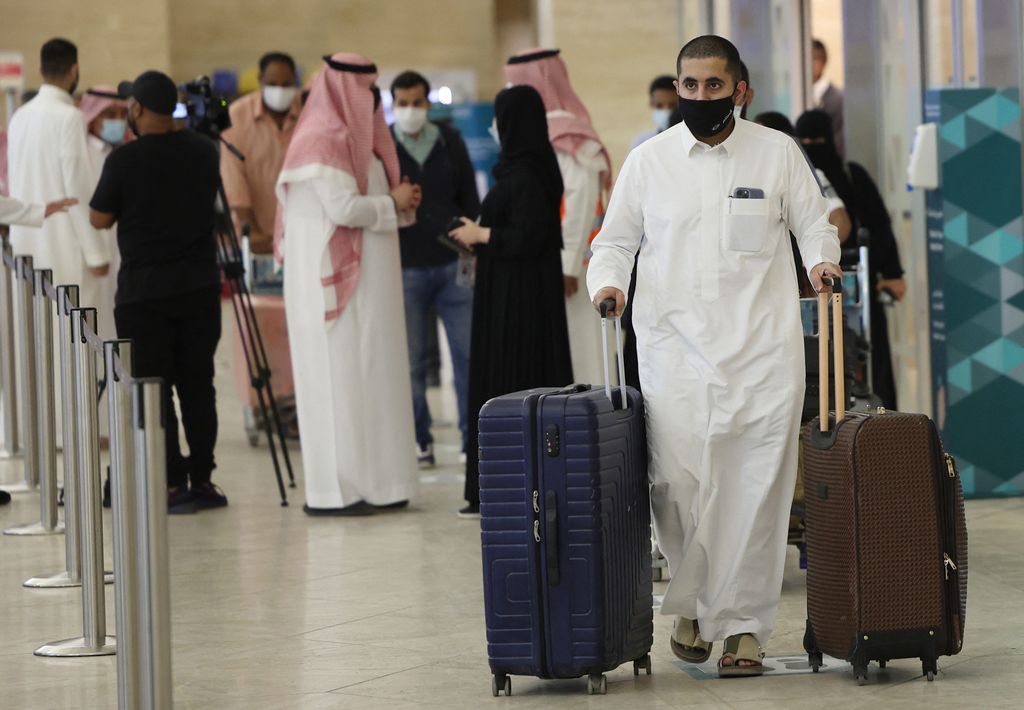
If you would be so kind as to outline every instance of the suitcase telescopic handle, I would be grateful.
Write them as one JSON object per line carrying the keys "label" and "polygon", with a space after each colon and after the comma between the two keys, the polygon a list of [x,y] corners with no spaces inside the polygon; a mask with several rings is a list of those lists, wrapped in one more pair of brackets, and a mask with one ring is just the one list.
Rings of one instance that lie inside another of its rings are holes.
{"label": "suitcase telescopic handle", "polygon": [[844,419],[846,402],[845,387],[845,372],[843,332],[843,299],[841,278],[831,278],[831,292],[821,291],[818,295],[819,364],[819,415],[820,431],[826,434],[829,430],[829,350],[828,343],[829,303],[831,300],[831,325],[833,344],[833,360],[837,424]]}
{"label": "suitcase telescopic handle", "polygon": [[[603,359],[605,382],[605,393],[614,408],[614,400],[612,394],[608,344],[607,322],[609,318],[608,314],[614,310],[616,303],[615,299],[609,298],[602,301],[599,305],[601,317]],[[615,331],[616,350],[618,363],[618,377],[621,400],[621,409],[628,409],[628,400],[625,381],[624,354],[621,333],[621,316],[615,316],[610,318],[614,321]]]}

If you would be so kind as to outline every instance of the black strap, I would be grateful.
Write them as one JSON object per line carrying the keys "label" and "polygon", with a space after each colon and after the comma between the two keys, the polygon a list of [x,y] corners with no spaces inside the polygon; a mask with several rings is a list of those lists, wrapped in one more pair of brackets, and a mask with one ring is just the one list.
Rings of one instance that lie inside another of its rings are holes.
{"label": "black strap", "polygon": [[358,65],[345,63],[336,61],[329,55],[324,55],[323,59],[330,68],[340,71],[361,74],[366,74],[377,73],[377,68],[375,64]]}
{"label": "black strap", "polygon": [[561,53],[559,49],[548,49],[525,55],[510,57],[507,61],[507,65],[522,64],[557,56]]}

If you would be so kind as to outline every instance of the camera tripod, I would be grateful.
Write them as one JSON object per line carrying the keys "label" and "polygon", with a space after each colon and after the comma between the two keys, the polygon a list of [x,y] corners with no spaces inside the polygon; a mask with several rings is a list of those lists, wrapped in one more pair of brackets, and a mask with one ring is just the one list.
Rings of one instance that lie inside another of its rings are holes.
{"label": "camera tripod", "polygon": [[[282,475],[281,458],[287,473],[290,487],[295,489],[296,485],[278,405],[271,387],[271,370],[249,291],[244,279],[245,271],[242,251],[232,218],[223,182],[218,174],[218,197],[219,205],[216,228],[217,234],[218,258],[228,286],[234,315],[247,367],[250,383],[256,395],[269,446],[282,506],[288,506],[287,495]],[[221,137],[218,131],[202,131],[210,138],[224,147],[240,160],[246,159],[239,150]]]}

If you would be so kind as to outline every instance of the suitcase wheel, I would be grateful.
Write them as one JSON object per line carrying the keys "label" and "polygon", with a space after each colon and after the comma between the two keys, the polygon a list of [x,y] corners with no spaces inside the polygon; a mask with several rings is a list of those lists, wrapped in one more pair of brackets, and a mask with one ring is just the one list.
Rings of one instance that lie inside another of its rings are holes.
{"label": "suitcase wheel", "polygon": [[506,697],[511,696],[511,678],[504,674],[494,674],[492,677],[492,697],[498,697],[503,690]]}
{"label": "suitcase wheel", "polygon": [[887,666],[887,661],[885,660],[879,660],[878,663],[880,669],[885,669]]}
{"label": "suitcase wheel", "polygon": [[926,675],[928,681],[930,682],[934,681],[935,677],[935,676],[934,672],[930,671],[928,671]]}
{"label": "suitcase wheel", "polygon": [[823,664],[823,655],[819,652],[812,652],[808,654],[808,663],[813,673],[818,673]]}
{"label": "suitcase wheel", "polygon": [[652,671],[652,662],[649,654],[642,658],[634,660],[633,664],[634,676],[640,676],[640,669],[644,669],[647,675],[651,675]]}
{"label": "suitcase wheel", "polygon": [[922,659],[922,669],[924,674],[929,682],[934,681],[937,673],[937,661],[932,659]]}
{"label": "suitcase wheel", "polygon": [[859,687],[860,686],[868,685],[867,667],[866,665],[854,665],[854,676]]}
{"label": "suitcase wheel", "polygon": [[589,695],[605,695],[607,692],[607,677],[603,674],[590,674],[588,680],[588,686],[587,691]]}

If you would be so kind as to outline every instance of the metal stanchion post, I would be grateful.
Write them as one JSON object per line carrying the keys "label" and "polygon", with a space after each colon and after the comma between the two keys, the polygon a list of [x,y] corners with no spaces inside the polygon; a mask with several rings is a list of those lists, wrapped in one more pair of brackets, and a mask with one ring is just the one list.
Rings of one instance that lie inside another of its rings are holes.
{"label": "metal stanchion post", "polygon": [[[10,459],[21,455],[18,434],[17,386],[14,337],[14,314],[12,304],[12,285],[15,276],[6,264],[0,261],[0,330],[0,388],[0,411],[3,419],[0,446],[0,459]],[[9,244],[5,240],[0,255],[5,263],[11,261],[11,252]]]}
{"label": "metal stanchion post", "polygon": [[55,401],[53,370],[53,309],[51,301],[47,294],[47,286],[52,290],[52,271],[48,269],[35,269],[32,275],[33,294],[32,298],[36,363],[36,391],[32,395],[36,401],[37,419],[36,423],[37,453],[40,501],[40,521],[4,530],[6,535],[45,535],[60,534],[64,532],[64,525],[58,521],[55,425],[54,405]]}
{"label": "metal stanchion post", "polygon": [[137,538],[139,498],[134,472],[135,458],[135,443],[132,410],[132,392],[127,389],[118,372],[118,360],[121,365],[121,372],[130,375],[132,358],[131,340],[115,340],[104,343],[104,357],[107,386],[111,467],[110,471],[113,527],[114,565],[116,571],[115,590],[116,633],[118,650],[117,667],[119,708],[143,708],[139,685],[139,591],[138,582],[140,571],[138,542]]}
{"label": "metal stanchion post", "polygon": [[[75,285],[63,285],[56,288],[58,323],[58,331],[62,411],[64,510],[66,561],[65,570],[54,574],[31,578],[22,584],[27,588],[66,588],[80,586],[81,582],[78,500],[77,431],[78,423],[74,413],[74,381],[71,347],[72,337],[70,311],[79,306],[79,287]],[[113,572],[104,572],[105,584],[112,584],[114,580]]]}
{"label": "metal stanchion post", "polygon": [[11,493],[35,492],[38,487],[38,444],[36,400],[36,365],[31,275],[34,261],[30,255],[15,256],[15,271],[12,283],[13,289],[14,319],[20,362],[21,402],[20,417],[23,429],[24,482],[6,488]]}
{"label": "metal stanchion post", "polygon": [[141,702],[136,707],[152,710],[170,710],[172,703],[171,643],[169,584],[169,558],[167,538],[166,449],[165,443],[162,383],[159,379],[144,379],[135,382],[133,395],[135,456],[135,490],[139,497],[137,503],[137,535],[139,555],[137,653],[130,654],[132,658],[138,659],[138,687]]}
{"label": "metal stanchion post", "polygon": [[71,347],[75,381],[74,413],[79,422],[77,442],[79,477],[79,498],[83,615],[83,637],[48,644],[36,649],[35,654],[41,656],[87,656],[110,655],[115,653],[114,637],[106,635],[103,560],[103,541],[101,507],[96,368],[96,354],[87,339],[87,332],[96,333],[96,310],[92,308],[72,309],[70,316],[72,323],[72,342]]}

